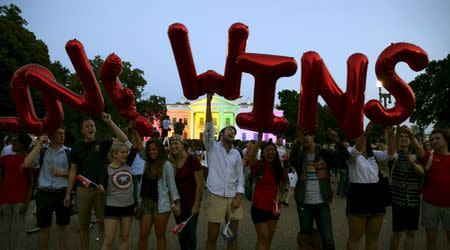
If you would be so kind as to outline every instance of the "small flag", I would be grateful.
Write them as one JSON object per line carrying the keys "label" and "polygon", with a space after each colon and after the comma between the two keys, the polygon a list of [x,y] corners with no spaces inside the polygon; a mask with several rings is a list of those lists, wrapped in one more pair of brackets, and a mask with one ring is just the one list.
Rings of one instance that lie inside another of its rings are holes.
{"label": "small flag", "polygon": [[229,220],[228,222],[224,227],[222,232],[223,236],[226,241],[229,241],[238,237],[238,233],[232,229],[230,222]]}
{"label": "small flag", "polygon": [[91,184],[95,187],[99,186],[98,185],[87,178],[81,175],[77,175],[76,178],[78,180],[82,183],[84,187],[88,188],[90,185]]}
{"label": "small flag", "polygon": [[191,215],[187,220],[183,222],[178,224],[173,228],[169,230],[172,234],[176,235],[180,233],[186,225],[193,215]]}

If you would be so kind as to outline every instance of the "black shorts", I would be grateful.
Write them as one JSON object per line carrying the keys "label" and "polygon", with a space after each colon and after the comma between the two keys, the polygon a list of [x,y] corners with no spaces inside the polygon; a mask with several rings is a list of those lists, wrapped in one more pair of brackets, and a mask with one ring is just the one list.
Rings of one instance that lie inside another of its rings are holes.
{"label": "black shorts", "polygon": [[385,202],[382,191],[381,185],[378,183],[363,184],[357,183],[351,183],[350,188],[347,195],[347,199],[346,216],[361,216],[368,217],[385,214]]}
{"label": "black shorts", "polygon": [[274,216],[272,212],[265,211],[254,207],[253,205],[251,208],[251,217],[254,224],[262,223],[271,220],[279,220],[280,214]]}
{"label": "black shorts", "polygon": [[66,192],[66,189],[52,190],[42,190],[38,189],[35,197],[36,203],[36,215],[37,221],[36,226],[41,228],[45,228],[50,227],[52,223],[53,213],[56,212],[56,223],[59,225],[66,225],[70,224],[71,209],[64,206],[64,200]]}
{"label": "black shorts", "polygon": [[112,219],[118,219],[124,217],[130,217],[134,215],[134,211],[135,207],[133,203],[132,205],[125,207],[110,206],[106,205],[105,208],[105,218]]}
{"label": "black shorts", "polygon": [[419,222],[420,209],[420,205],[415,207],[411,207],[401,206],[394,204],[392,204],[392,228],[393,232],[399,232],[409,230],[418,230]]}

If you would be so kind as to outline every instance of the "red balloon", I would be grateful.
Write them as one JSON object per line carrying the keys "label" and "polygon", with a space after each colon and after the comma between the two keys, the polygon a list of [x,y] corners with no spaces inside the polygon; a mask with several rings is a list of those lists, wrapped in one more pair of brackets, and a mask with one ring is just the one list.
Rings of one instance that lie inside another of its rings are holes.
{"label": "red balloon", "polygon": [[395,67],[398,62],[406,62],[413,71],[419,71],[425,69],[429,62],[427,53],[422,49],[415,45],[407,43],[395,43],[386,48],[380,55],[377,60],[375,69],[377,77],[385,88],[393,95],[396,101],[394,107],[387,109],[386,110],[378,100],[371,100],[367,102],[364,108],[364,112],[369,119],[376,123],[389,126],[399,124],[403,122],[410,117],[415,107],[415,96],[410,86],[399,77],[395,72]]}
{"label": "red balloon", "polygon": [[294,58],[272,55],[245,53],[239,57],[237,63],[243,72],[247,72],[253,75],[255,79],[253,110],[247,113],[241,113],[237,115],[236,120],[237,125],[241,128],[261,132],[267,132],[275,134],[283,134],[288,128],[288,122],[285,118],[278,117],[273,114],[273,106],[275,98],[275,91],[276,81],[281,77],[294,75],[297,69],[297,65]]}
{"label": "red balloon", "polygon": [[16,117],[0,117],[0,131],[5,131],[13,133],[17,133],[20,131],[21,127],[21,125],[19,119]]}
{"label": "red balloon", "polygon": [[43,89],[54,97],[62,101],[72,108],[86,114],[93,116],[99,115],[103,112],[104,106],[104,101],[97,81],[81,42],[74,40],[69,40],[66,45],[66,50],[77,73],[77,75],[83,88],[83,95],[79,95],[60,84],[54,78],[49,78],[37,71],[31,71],[27,73],[26,77],[30,84],[38,88]]}
{"label": "red balloon", "polygon": [[347,78],[347,88],[345,93],[337,86],[321,57],[316,52],[310,51],[303,55],[301,61],[302,66],[301,83],[301,88],[299,102],[298,126],[304,128],[308,131],[312,132],[316,130],[318,125],[317,118],[317,99],[320,94],[330,108],[346,137],[351,138],[359,136],[363,131],[363,110],[368,60],[366,56],[357,52],[348,58],[347,65],[348,69]]}
{"label": "red balloon", "polygon": [[[45,115],[42,119],[38,118],[35,112],[29,89],[29,85],[36,87],[33,81],[29,81],[30,75],[38,74],[43,78],[49,81],[56,81],[52,73],[48,69],[36,64],[28,64],[15,71],[10,84],[12,89],[13,98],[16,104],[16,110],[18,118],[21,124],[26,130],[36,134],[52,133],[58,129],[62,122],[64,117],[61,103],[48,91],[51,86],[46,86],[41,89],[45,111]],[[10,129],[14,131],[18,129],[14,127]]]}
{"label": "red balloon", "polygon": [[[66,50],[73,64],[79,78],[84,91],[82,95],[76,94],[62,85],[58,83],[53,75],[48,69],[36,64],[25,65],[17,70],[12,77],[11,86],[18,116],[18,118],[11,117],[1,119],[1,126],[11,125],[5,130],[16,131],[22,127],[27,130],[36,134],[41,134],[45,133],[50,134],[57,130],[63,120],[64,116],[60,99],[73,108],[81,111],[90,115],[99,115],[103,110],[104,106],[104,102],[97,82],[84,50],[83,46],[78,40],[71,40],[66,45]],[[40,119],[36,116],[29,90],[29,85],[41,90],[43,95],[43,101],[46,112],[44,118]]]}
{"label": "red balloon", "polygon": [[184,94],[187,99],[194,100],[200,96],[210,92],[216,93],[228,99],[233,100],[240,97],[240,88],[242,72],[238,69],[236,62],[238,57],[245,52],[246,45],[246,41],[248,37],[248,27],[241,23],[236,23],[231,26],[229,30],[229,36],[227,56],[224,76],[221,75],[214,71],[210,70],[198,76],[195,68],[190,47],[187,28],[182,23],[176,23],[169,26],[168,33],[175,59],[177,66]]}
{"label": "red balloon", "polygon": [[124,87],[118,77],[122,69],[122,61],[117,55],[111,54],[106,59],[102,65],[99,73],[101,81],[119,114],[126,119],[132,122],[134,128],[143,136],[152,136],[153,128],[148,119],[138,113],[136,109],[134,95],[131,89]]}

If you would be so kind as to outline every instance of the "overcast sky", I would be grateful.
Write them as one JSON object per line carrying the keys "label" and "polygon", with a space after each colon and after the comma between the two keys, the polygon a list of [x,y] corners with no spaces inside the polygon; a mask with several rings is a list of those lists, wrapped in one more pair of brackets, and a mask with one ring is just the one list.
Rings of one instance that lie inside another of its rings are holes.
{"label": "overcast sky", "polygon": [[[211,68],[223,75],[225,62],[229,26],[236,22],[241,22],[249,26],[249,37],[246,52],[293,56],[299,65],[302,54],[308,51],[316,51],[324,60],[331,74],[340,87],[345,91],[347,68],[346,61],[351,54],[359,52],[365,54],[369,60],[367,77],[366,100],[378,98],[374,65],[380,53],[393,42],[408,42],[419,46],[427,52],[431,60],[439,60],[450,54],[450,0],[386,0],[366,1],[346,0],[342,1],[260,0],[239,0],[216,1],[212,0],[170,1],[126,1],[102,0],[52,1],[48,0],[8,1],[0,0],[1,5],[14,3],[22,9],[22,15],[28,22],[27,28],[47,44],[52,62],[57,60],[74,72],[64,48],[66,41],[76,38],[83,43],[89,58],[99,55],[104,58],[114,52],[124,60],[132,63],[133,68],[143,69],[148,84],[145,90],[146,95],[154,94],[166,97],[168,103],[174,103],[183,95],[177,70],[167,33],[168,27],[175,22],[183,23],[188,28],[191,47],[198,75]],[[283,89],[300,90],[300,66],[294,76],[280,79],[277,85],[277,92]],[[252,98],[254,85],[252,76],[243,74],[241,93],[245,98]],[[413,72],[406,64],[402,63],[396,67],[399,74],[407,83],[420,73]]]}

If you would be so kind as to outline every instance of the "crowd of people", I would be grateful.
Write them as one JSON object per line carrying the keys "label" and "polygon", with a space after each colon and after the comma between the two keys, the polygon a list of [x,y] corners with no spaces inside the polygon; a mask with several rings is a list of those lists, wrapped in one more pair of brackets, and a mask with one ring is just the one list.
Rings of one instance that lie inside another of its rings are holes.
{"label": "crowd of people", "polygon": [[[331,146],[319,145],[313,132],[299,129],[297,140],[290,148],[283,145],[283,139],[280,135],[275,142],[263,140],[260,132],[257,140],[248,142],[243,150],[233,146],[237,130],[232,125],[222,128],[216,141],[211,106],[212,94],[207,94],[205,129],[203,135],[204,150],[200,153],[191,151],[182,133],[184,126],[180,119],[175,132],[169,139],[170,120],[166,117],[162,124],[163,134],[161,138],[151,138],[145,142],[133,128],[126,133],[113,122],[109,114],[103,113],[100,117],[111,129],[115,139],[100,139],[96,137],[96,127],[93,118],[82,119],[80,126],[82,139],[70,148],[64,146],[65,128],[60,126],[52,135],[40,135],[33,143],[30,135],[22,133],[14,135],[10,145],[5,145],[0,158],[0,225],[4,249],[25,249],[23,238],[26,230],[24,221],[30,202],[34,197],[36,204],[36,225],[39,229],[39,249],[49,249],[50,229],[54,212],[56,216],[58,249],[68,249],[68,229],[75,202],[78,215],[80,249],[90,249],[91,243],[89,227],[93,210],[97,220],[100,249],[112,249],[117,241],[119,249],[129,249],[130,227],[135,220],[139,226],[138,249],[148,249],[151,243],[158,249],[167,249],[167,225],[172,212],[174,216],[180,249],[216,249],[218,236],[223,235],[227,241],[227,249],[238,249],[239,220],[249,215],[254,223],[256,235],[255,249],[271,249],[272,242],[283,207],[291,206],[295,198],[298,217],[298,249],[335,249],[330,205],[333,197],[332,173],[340,173],[341,177],[337,189],[338,196],[347,198],[346,214],[348,225],[347,249],[357,249],[365,237],[365,249],[379,249],[379,236],[388,205],[392,207],[392,235],[390,239],[390,249],[398,249],[403,233],[405,249],[414,249],[415,234],[419,228],[420,214],[423,227],[426,231],[427,249],[436,249],[437,233],[440,223],[446,232],[447,243],[450,248],[450,155],[448,150],[449,132],[442,129],[433,129],[429,139],[431,148],[424,148],[407,126],[385,127],[384,143],[374,143],[369,136],[374,124],[369,122],[363,134],[350,143],[339,138],[338,133],[330,128],[326,131]],[[201,206],[205,207],[207,222],[206,246],[198,246],[197,225]],[[245,214],[241,203],[246,196],[251,202],[250,215]],[[156,237],[156,243],[148,242],[152,229]]]}

